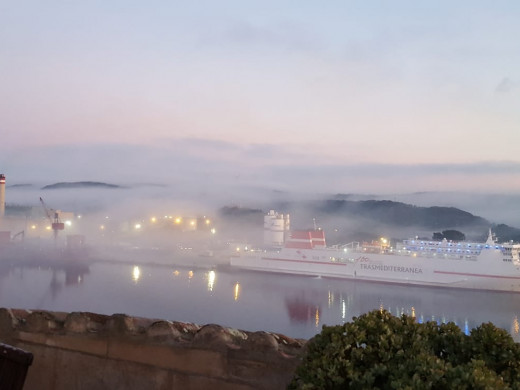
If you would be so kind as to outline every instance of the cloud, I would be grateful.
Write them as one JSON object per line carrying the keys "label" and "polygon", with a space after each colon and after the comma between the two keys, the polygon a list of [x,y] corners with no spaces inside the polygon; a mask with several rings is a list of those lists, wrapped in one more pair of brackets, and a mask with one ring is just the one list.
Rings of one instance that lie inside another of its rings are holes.
{"label": "cloud", "polygon": [[306,25],[299,23],[294,23],[286,21],[275,25],[265,26],[261,26],[245,21],[238,21],[218,31],[212,31],[204,36],[202,40],[203,44],[209,46],[237,46],[241,48],[252,48],[257,50],[261,48],[266,48],[270,50],[282,50],[286,52],[296,52],[317,51],[321,50],[322,46],[315,34],[311,33]]}
{"label": "cloud", "polygon": [[390,175],[394,177],[412,175],[474,175],[512,173],[520,174],[520,162],[505,162],[484,162],[460,164],[372,164],[349,164],[327,165],[322,166],[318,165],[309,165],[277,167],[278,171],[281,171],[287,174],[317,175],[321,175],[329,177],[348,176],[356,177],[369,175],[375,178],[386,177]]}
{"label": "cloud", "polygon": [[290,145],[282,145],[263,143],[256,143],[242,144],[219,140],[212,139],[190,138],[178,138],[176,139],[163,139],[161,142],[161,148],[170,148],[184,156],[191,156],[191,158],[200,158],[205,159],[209,157],[213,160],[227,161],[236,162],[238,158],[244,164],[254,163],[267,164],[274,160],[281,162],[292,160],[301,160],[305,154]]}
{"label": "cloud", "polygon": [[216,149],[226,151],[235,151],[239,149],[238,145],[234,143],[221,140],[212,139],[192,138],[188,137],[186,138],[182,138],[166,139],[165,141],[169,143],[170,145],[180,149],[184,149],[185,147],[192,148],[200,148],[205,150],[210,149]]}
{"label": "cloud", "polygon": [[133,185],[138,183],[177,184],[198,189],[206,187],[216,191],[227,191],[232,187],[260,187],[284,191],[313,193],[322,192],[363,192],[382,193],[412,191],[453,190],[484,190],[497,191],[504,190],[520,192],[516,178],[520,177],[520,162],[494,161],[459,164],[392,164],[370,163],[348,164],[329,164],[314,162],[313,158],[306,155],[307,151],[290,145],[256,144],[241,145],[230,142],[186,138],[165,140],[159,145],[106,144],[80,145],[75,144],[28,150],[23,151],[24,159],[19,158],[21,151],[12,149],[2,156],[0,163],[1,170],[8,176],[11,184],[34,182],[44,185],[59,181],[105,181],[116,184]]}
{"label": "cloud", "polygon": [[519,82],[514,81],[507,77],[506,77],[501,80],[501,81],[494,90],[498,93],[508,93],[514,90],[520,86]]}
{"label": "cloud", "polygon": [[285,188],[297,188],[301,191],[330,192],[334,191],[352,193],[368,192],[373,193],[386,193],[424,191],[468,191],[491,192],[497,191],[512,192],[520,192],[520,188],[513,183],[520,178],[520,162],[481,162],[461,164],[375,164],[371,163],[359,164],[315,165],[272,165],[266,175],[271,183],[277,183],[281,186],[285,184]]}

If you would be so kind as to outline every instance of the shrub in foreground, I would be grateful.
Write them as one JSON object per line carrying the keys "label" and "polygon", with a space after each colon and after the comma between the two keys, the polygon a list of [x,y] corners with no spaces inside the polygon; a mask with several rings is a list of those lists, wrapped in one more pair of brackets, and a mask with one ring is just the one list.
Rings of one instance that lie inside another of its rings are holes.
{"label": "shrub in foreground", "polygon": [[308,342],[305,356],[288,388],[293,389],[488,389],[520,389],[520,347],[507,332],[490,323],[484,324],[472,330],[470,335],[466,335],[452,322],[440,325],[435,322],[417,323],[414,318],[406,315],[397,318],[386,311],[376,310],[363,315],[346,324],[328,327],[324,326],[322,332]]}

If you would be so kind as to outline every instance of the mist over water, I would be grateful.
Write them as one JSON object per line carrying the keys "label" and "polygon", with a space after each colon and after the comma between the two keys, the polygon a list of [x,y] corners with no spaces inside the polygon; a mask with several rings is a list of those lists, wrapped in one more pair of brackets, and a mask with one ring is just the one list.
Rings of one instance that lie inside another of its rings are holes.
{"label": "mist over water", "polygon": [[[227,205],[258,208],[268,210],[278,203],[328,199],[333,199],[339,195],[335,193],[300,191],[281,191],[273,187],[258,185],[247,186],[225,182],[221,183],[198,183],[180,181],[171,183],[116,183],[120,188],[107,189],[91,188],[51,189],[42,189],[47,183],[33,183],[25,185],[7,186],[6,195],[6,203],[39,206],[38,200],[41,195],[53,208],[77,213],[96,212],[111,210],[124,214],[145,213],[158,209],[170,208],[178,210],[197,211],[203,210],[208,212]],[[433,192],[369,194],[355,193],[342,195],[342,198],[355,201],[360,200],[389,200],[423,207],[436,206],[455,207],[486,219],[494,223],[504,223],[520,227],[520,194],[508,193],[486,193],[444,192]]]}
{"label": "mist over water", "polygon": [[[120,189],[79,188],[43,190],[44,183],[6,188],[7,205],[32,206],[31,217],[12,216],[8,218],[13,233],[26,229],[26,247],[45,248],[41,261],[9,261],[0,266],[0,307],[68,311],[90,311],[105,314],[117,313],[201,324],[212,323],[251,331],[264,330],[283,333],[293,337],[309,338],[318,333],[323,325],[341,324],[369,310],[385,308],[395,315],[414,315],[418,321],[453,321],[466,332],[483,322],[491,321],[510,332],[518,342],[520,308],[516,294],[400,286],[373,283],[246,272],[222,268],[235,243],[262,244],[262,215],[270,209],[291,205],[291,228],[326,227],[328,242],[351,239],[358,225],[377,236],[388,232],[406,239],[411,232],[364,219],[346,220],[340,216],[319,217],[310,212],[307,206],[312,202],[336,198],[337,194],[311,193],[293,193],[258,187],[214,187],[159,183],[136,185],[119,183]],[[487,219],[491,222],[520,226],[520,220],[516,206],[520,196],[455,193],[418,193],[389,195],[341,195],[348,200],[384,199],[421,206],[441,206],[456,207]],[[50,231],[31,231],[31,225],[38,217],[42,224],[47,223],[39,197],[44,199],[49,208],[71,213],[74,217],[73,223],[58,235],[57,247],[65,247],[67,234],[85,235],[89,255],[87,261],[78,263],[80,267],[49,261],[49,251],[55,245]],[[192,230],[174,228],[176,217],[210,220],[208,228]],[[225,205],[254,211],[243,219],[224,219],[220,212]],[[421,231],[419,227],[413,233],[431,235],[431,231]]]}
{"label": "mist over water", "polygon": [[[76,220],[60,235],[63,240],[67,234],[82,234],[91,245],[118,243],[117,233],[110,236],[110,232],[124,232],[126,245],[172,246],[171,236],[174,232],[164,229],[149,230],[150,220],[154,218],[165,224],[165,218],[181,217],[188,218],[207,217],[218,233],[210,239],[224,241],[246,241],[262,244],[262,214],[272,209],[285,213],[291,212],[291,229],[302,229],[317,227],[325,228],[329,243],[344,243],[356,240],[361,236],[384,236],[396,239],[402,239],[416,236],[431,237],[433,231],[420,226],[394,226],[366,218],[361,215],[346,218],[340,215],[328,214],[317,215],[312,205],[316,202],[340,197],[347,200],[387,200],[425,207],[436,206],[455,207],[486,219],[492,224],[504,223],[514,227],[520,227],[520,195],[510,194],[474,194],[450,192],[430,192],[386,195],[378,194],[335,194],[279,191],[266,187],[216,185],[176,183],[116,183],[120,188],[98,188],[86,187],[59,189],[41,189],[48,184],[39,182],[21,186],[6,186],[6,205],[31,206],[30,217],[19,215],[11,219],[10,228],[14,233],[25,229],[27,238],[36,237],[47,239],[50,232],[31,232],[30,225],[38,215],[43,224],[46,219],[38,198],[42,197],[49,208],[72,214]],[[222,208],[230,206],[258,211],[257,215],[245,220],[236,220],[233,225],[224,225],[224,221],[219,214]],[[468,229],[465,233],[468,238],[481,237],[485,229],[473,231]],[[139,223],[143,228],[140,232],[132,231]],[[208,240],[207,236],[202,235],[201,240]],[[193,240],[198,234],[191,234]]]}

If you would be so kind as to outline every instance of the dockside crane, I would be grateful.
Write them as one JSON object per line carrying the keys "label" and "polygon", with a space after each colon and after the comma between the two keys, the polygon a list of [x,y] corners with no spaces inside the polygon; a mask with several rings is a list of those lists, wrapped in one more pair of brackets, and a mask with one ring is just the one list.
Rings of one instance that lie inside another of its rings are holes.
{"label": "dockside crane", "polygon": [[[62,223],[59,217],[59,213],[52,209],[49,209],[42,198],[40,197],[40,201],[42,205],[46,215],[50,222],[54,234],[55,244],[57,241],[58,231],[63,230],[64,230],[64,223]],[[54,215],[51,214],[53,213]]]}

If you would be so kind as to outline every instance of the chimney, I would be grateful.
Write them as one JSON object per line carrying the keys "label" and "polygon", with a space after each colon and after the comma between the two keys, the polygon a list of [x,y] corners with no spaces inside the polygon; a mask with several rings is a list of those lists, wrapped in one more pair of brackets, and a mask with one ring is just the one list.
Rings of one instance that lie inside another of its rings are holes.
{"label": "chimney", "polygon": [[5,176],[4,174],[0,174],[0,218],[3,218],[5,214]]}

